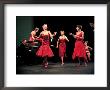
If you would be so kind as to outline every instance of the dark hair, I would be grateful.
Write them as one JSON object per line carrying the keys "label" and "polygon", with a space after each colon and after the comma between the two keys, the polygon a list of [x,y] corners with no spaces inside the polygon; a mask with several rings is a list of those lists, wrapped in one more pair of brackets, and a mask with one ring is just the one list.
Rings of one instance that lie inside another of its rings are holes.
{"label": "dark hair", "polygon": [[48,24],[44,24],[42,26],[46,25]]}
{"label": "dark hair", "polygon": [[61,33],[61,31],[64,32],[64,30],[60,30]]}
{"label": "dark hair", "polygon": [[64,30],[60,30],[60,33],[63,32],[65,33]]}
{"label": "dark hair", "polygon": [[25,40],[28,41],[25,39],[23,39],[22,42],[24,42]]}
{"label": "dark hair", "polygon": [[88,43],[88,41],[85,41],[85,43]]}
{"label": "dark hair", "polygon": [[82,29],[82,25],[78,25],[75,27],[79,27],[77,28]]}
{"label": "dark hair", "polygon": [[39,30],[38,26],[37,28],[36,26],[34,30]]}

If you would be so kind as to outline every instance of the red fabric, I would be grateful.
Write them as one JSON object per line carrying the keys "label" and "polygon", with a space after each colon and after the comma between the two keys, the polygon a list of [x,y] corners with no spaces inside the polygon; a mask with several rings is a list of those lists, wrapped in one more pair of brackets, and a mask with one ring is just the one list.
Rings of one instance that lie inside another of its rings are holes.
{"label": "red fabric", "polygon": [[32,37],[32,35],[30,35],[29,40],[29,41],[33,42],[31,44],[33,47],[35,45],[34,40]]}
{"label": "red fabric", "polygon": [[82,33],[81,33],[78,35],[76,36],[80,36],[76,38],[75,46],[74,51],[72,56],[73,60],[77,57],[82,57],[86,60],[87,60],[85,46],[83,41],[84,40],[79,37],[82,37]]}
{"label": "red fabric", "polygon": [[88,46],[85,46],[85,49],[87,53],[90,53]]}
{"label": "red fabric", "polygon": [[50,57],[54,56],[54,55],[50,47],[49,39],[49,35],[42,35],[42,44],[36,53],[36,55],[42,57],[46,57],[44,56]]}
{"label": "red fabric", "polygon": [[33,40],[32,35],[30,35],[29,40],[30,41],[34,41],[34,38]]}
{"label": "red fabric", "polygon": [[62,57],[63,56],[64,57],[66,50],[66,45],[65,41],[67,40],[63,39],[59,39],[59,56]]}

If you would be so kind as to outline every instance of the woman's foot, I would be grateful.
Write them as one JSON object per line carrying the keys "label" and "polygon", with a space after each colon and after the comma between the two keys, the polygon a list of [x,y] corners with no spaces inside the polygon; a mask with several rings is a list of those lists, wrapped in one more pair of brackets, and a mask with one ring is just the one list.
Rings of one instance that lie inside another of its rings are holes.
{"label": "woman's foot", "polygon": [[87,63],[85,63],[85,66],[87,66]]}
{"label": "woman's foot", "polygon": [[49,66],[46,65],[43,67],[47,68]]}
{"label": "woman's foot", "polygon": [[48,63],[47,61],[44,65],[45,69],[46,68],[48,67]]}
{"label": "woman's foot", "polygon": [[63,66],[65,64],[63,63],[60,65]]}

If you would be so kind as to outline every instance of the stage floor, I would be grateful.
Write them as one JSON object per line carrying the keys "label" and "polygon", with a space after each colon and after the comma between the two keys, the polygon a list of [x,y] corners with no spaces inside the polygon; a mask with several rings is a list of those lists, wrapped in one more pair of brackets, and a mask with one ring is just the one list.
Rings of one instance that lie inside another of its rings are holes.
{"label": "stage floor", "polygon": [[83,63],[82,65],[78,66],[80,64],[76,63],[65,63],[62,67],[60,63],[49,63],[49,65],[47,69],[46,69],[41,65],[32,65],[30,66],[26,65],[20,66],[16,68],[16,74],[94,74],[94,63],[93,62],[89,62],[87,66],[86,67]]}

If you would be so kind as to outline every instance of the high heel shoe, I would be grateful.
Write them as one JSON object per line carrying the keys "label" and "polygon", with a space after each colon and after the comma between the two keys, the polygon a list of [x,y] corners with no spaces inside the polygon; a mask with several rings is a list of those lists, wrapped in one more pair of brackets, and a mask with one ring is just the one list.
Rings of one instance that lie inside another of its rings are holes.
{"label": "high heel shoe", "polygon": [[87,67],[87,63],[85,63],[86,68]]}
{"label": "high heel shoe", "polygon": [[46,68],[48,67],[48,63],[47,61],[44,65],[45,69]]}
{"label": "high heel shoe", "polygon": [[46,65],[43,67],[47,68],[49,66]]}

